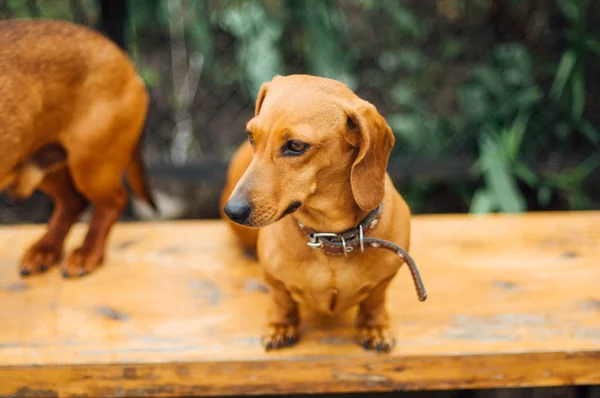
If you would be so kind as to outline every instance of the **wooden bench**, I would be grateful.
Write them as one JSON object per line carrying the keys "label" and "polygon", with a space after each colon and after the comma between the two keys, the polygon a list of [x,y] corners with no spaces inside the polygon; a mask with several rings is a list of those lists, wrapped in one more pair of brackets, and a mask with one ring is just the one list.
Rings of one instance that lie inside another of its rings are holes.
{"label": "wooden bench", "polygon": [[[456,389],[600,384],[600,212],[477,217],[459,216],[415,216],[412,253],[419,265],[430,296],[426,303],[418,303],[407,268],[399,273],[390,291],[389,305],[398,343],[391,355],[377,355],[354,345],[351,313],[316,325],[317,317],[308,314],[301,342],[295,348],[265,354],[259,344],[268,296],[258,265],[240,251],[223,223],[215,221],[118,224],[112,236],[107,265],[82,280],[63,280],[57,269],[23,281],[17,275],[17,262],[22,250],[42,233],[40,226],[0,227],[0,396],[49,396],[224,395]],[[83,231],[79,225],[69,238],[70,246],[80,241]]]}

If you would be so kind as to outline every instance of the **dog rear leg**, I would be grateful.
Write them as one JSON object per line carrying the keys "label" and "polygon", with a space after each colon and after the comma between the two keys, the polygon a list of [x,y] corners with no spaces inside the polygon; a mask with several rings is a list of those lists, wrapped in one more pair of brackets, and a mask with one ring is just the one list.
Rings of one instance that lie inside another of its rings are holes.
{"label": "dog rear leg", "polygon": [[69,170],[64,167],[45,176],[38,188],[48,195],[53,200],[55,207],[48,224],[46,233],[33,245],[28,249],[22,259],[20,266],[20,272],[23,277],[34,273],[43,272],[58,262],[62,256],[63,244],[66,236],[72,226],[89,204],[88,200],[75,189]]}
{"label": "dog rear leg", "polygon": [[103,262],[107,240],[112,227],[119,218],[128,201],[128,195],[121,178],[125,165],[118,165],[114,163],[103,163],[101,159],[82,158],[74,160],[72,166],[73,176],[77,189],[89,199],[94,205],[94,209],[87,234],[82,245],[71,253],[61,264],[62,273],[64,277],[82,276],[91,272]]}
{"label": "dog rear leg", "polygon": [[90,108],[86,114],[82,114],[78,122],[65,137],[66,145],[70,149],[68,161],[76,188],[94,204],[94,211],[83,244],[71,253],[60,265],[64,277],[82,276],[92,271],[104,261],[106,244],[113,225],[117,222],[129,199],[128,194],[123,184],[123,176],[132,159],[132,155],[140,138],[147,109],[148,97],[141,79],[135,79],[121,94],[98,101]]}

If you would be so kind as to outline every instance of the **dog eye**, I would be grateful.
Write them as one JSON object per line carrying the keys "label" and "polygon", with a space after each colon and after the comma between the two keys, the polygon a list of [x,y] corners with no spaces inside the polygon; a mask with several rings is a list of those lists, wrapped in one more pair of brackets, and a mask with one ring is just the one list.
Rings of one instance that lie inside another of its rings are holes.
{"label": "dog eye", "polygon": [[282,154],[285,156],[296,156],[300,155],[306,151],[310,146],[310,145],[304,142],[296,140],[291,140],[286,142],[282,148]]}
{"label": "dog eye", "polygon": [[253,146],[254,146],[254,140],[253,136],[251,132],[247,131],[248,139],[249,143]]}

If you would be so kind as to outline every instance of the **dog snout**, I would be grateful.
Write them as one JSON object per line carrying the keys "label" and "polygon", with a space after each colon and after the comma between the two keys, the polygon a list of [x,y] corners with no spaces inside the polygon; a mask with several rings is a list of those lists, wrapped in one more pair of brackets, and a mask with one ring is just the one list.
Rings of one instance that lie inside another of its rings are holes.
{"label": "dog snout", "polygon": [[227,203],[224,208],[224,212],[229,219],[239,224],[245,225],[249,218],[252,211],[252,204],[248,200],[244,199],[235,198],[231,198]]}

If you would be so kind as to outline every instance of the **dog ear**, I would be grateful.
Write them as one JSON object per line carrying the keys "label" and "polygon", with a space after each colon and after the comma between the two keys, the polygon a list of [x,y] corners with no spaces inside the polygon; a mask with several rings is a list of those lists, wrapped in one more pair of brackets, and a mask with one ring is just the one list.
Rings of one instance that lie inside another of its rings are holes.
{"label": "dog ear", "polygon": [[354,198],[359,207],[364,210],[369,211],[378,206],[383,199],[385,192],[385,175],[390,154],[395,142],[394,136],[390,127],[373,105],[365,101],[361,101],[356,105],[348,106],[346,111],[348,116],[346,139],[349,144],[359,149],[351,170],[351,187]]}
{"label": "dog ear", "polygon": [[259,92],[256,99],[255,108],[255,115],[256,117],[259,113],[265,98],[268,90],[269,83],[266,82],[261,85]]}

